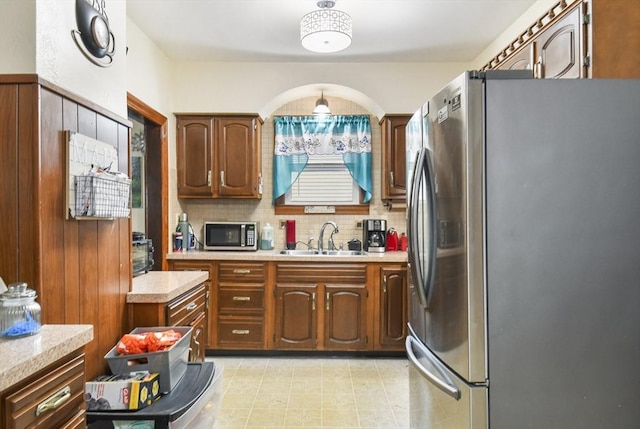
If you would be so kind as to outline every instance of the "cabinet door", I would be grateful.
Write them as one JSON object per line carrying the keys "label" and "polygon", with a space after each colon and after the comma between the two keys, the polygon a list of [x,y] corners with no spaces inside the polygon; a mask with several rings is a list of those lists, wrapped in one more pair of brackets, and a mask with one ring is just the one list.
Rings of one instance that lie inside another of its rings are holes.
{"label": "cabinet door", "polygon": [[304,349],[311,350],[317,348],[317,316],[318,284],[276,284],[275,288],[276,304],[276,325],[274,342],[277,349]]}
{"label": "cabinet door", "polygon": [[518,52],[514,54],[514,55],[498,65],[495,69],[506,70],[530,70],[533,68],[534,60],[534,47],[532,42],[523,48]]}
{"label": "cabinet door", "polygon": [[215,127],[216,131],[215,148],[217,163],[216,195],[220,197],[227,197],[260,198],[259,190],[260,146],[257,136],[257,119],[253,117],[217,117]]}
{"label": "cabinet door", "polygon": [[381,276],[381,284],[380,307],[379,315],[380,333],[379,341],[381,346],[386,349],[390,347],[396,349],[400,350],[404,348],[404,342],[407,332],[408,312],[407,305],[408,301],[407,294],[408,289],[407,282],[407,273],[405,268],[401,267],[383,267],[380,272]]}
{"label": "cabinet door", "polygon": [[368,295],[366,285],[342,285],[326,284],[324,294],[324,329],[323,348],[334,350],[365,350],[368,342],[366,319],[366,300]]}
{"label": "cabinet door", "polygon": [[583,17],[582,7],[578,5],[555,23],[538,35],[534,41],[536,53],[536,78],[578,78],[585,77],[585,70],[582,63],[583,53],[583,45],[582,41],[583,29],[582,23]]}
{"label": "cabinet door", "polygon": [[179,198],[210,198],[214,196],[214,191],[212,183],[213,165],[212,139],[214,123],[212,117],[177,117],[177,124],[177,189]]}
{"label": "cabinet door", "polygon": [[406,126],[411,117],[410,115],[399,115],[397,116],[385,116],[381,122],[382,128],[382,148],[383,164],[382,179],[382,199],[406,200],[406,134]]}

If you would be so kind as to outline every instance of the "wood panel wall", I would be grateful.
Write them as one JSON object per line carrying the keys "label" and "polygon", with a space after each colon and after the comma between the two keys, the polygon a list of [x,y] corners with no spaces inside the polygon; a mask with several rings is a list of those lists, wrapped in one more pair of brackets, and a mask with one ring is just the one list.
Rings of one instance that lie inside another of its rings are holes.
{"label": "wood panel wall", "polygon": [[118,170],[129,172],[129,121],[119,117],[32,75],[6,75],[0,77],[0,196],[0,217],[6,229],[0,239],[0,274],[6,282],[24,281],[37,291],[42,309],[42,322],[48,324],[91,324],[94,328],[94,340],[86,346],[86,371],[88,380],[109,370],[103,357],[127,329],[125,297],[131,286],[131,228],[129,219],[76,221],[65,219],[66,163],[66,142],[63,135],[64,130],[77,132],[115,146],[119,154]]}

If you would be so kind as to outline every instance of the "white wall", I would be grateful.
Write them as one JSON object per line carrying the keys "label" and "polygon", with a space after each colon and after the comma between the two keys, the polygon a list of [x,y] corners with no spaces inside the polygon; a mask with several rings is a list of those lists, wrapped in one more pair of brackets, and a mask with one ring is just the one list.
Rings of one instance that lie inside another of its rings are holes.
{"label": "white wall", "polygon": [[36,40],[36,31],[35,27],[36,21],[36,0],[0,0],[0,74],[17,74],[26,73],[30,74],[36,72]]}
{"label": "white wall", "polygon": [[[468,67],[468,63],[245,63],[189,62],[176,64],[174,88],[174,110],[178,112],[248,112],[259,113],[265,118],[284,103],[307,96],[318,95],[323,87],[328,95],[353,100],[356,94],[364,95],[367,100],[359,101],[364,107],[368,107],[373,114],[379,117],[387,113],[412,113],[435,92]],[[291,98],[284,100],[277,106],[270,105],[271,100],[296,88],[306,88],[303,92],[291,91]],[[328,87],[335,90],[327,91]]]}
{"label": "white wall", "polygon": [[126,1],[110,0],[106,2],[106,11],[111,29],[115,36],[116,46],[114,61],[110,67],[100,67],[89,61],[76,45],[71,32],[78,29],[75,18],[75,0],[0,0],[0,73],[36,73],[42,78],[109,110],[126,119],[126,61],[125,54],[126,32]]}

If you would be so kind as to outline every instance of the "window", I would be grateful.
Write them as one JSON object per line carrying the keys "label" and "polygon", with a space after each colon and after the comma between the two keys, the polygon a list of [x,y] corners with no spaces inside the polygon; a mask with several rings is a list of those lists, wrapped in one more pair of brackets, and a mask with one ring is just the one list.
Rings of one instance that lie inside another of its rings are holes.
{"label": "window", "polygon": [[292,177],[293,183],[285,195],[285,204],[290,205],[352,205],[360,203],[360,189],[358,185],[353,179],[347,167],[344,163],[342,155],[328,155],[324,156],[309,156],[307,164],[303,171],[297,177]]}
{"label": "window", "polygon": [[[371,131],[368,115],[336,116],[283,116],[274,118],[275,136],[273,174],[274,203],[278,214],[278,207],[287,206],[311,206],[315,205],[344,207],[351,206],[364,206],[368,212],[368,203],[371,198],[372,183],[371,178]],[[294,213],[291,211],[280,211],[280,213]]]}

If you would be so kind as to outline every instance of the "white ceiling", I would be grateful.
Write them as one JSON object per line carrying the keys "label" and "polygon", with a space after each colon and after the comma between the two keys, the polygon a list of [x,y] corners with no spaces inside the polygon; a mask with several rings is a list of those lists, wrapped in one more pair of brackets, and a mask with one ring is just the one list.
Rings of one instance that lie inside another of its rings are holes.
{"label": "white ceiling", "polygon": [[317,9],[316,0],[127,0],[127,15],[173,61],[277,62],[468,62],[474,59],[512,23],[534,4],[537,0],[337,0],[334,8],[351,14],[353,22],[353,40],[351,46],[344,51],[332,54],[316,54],[305,50],[299,42],[299,22],[304,14]]}

